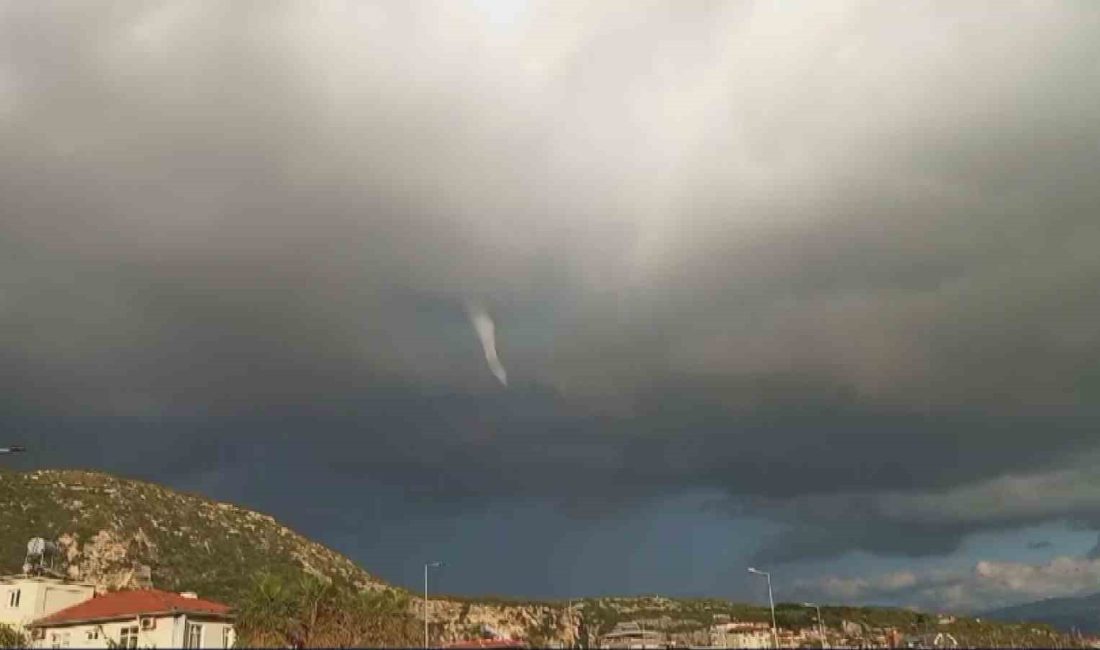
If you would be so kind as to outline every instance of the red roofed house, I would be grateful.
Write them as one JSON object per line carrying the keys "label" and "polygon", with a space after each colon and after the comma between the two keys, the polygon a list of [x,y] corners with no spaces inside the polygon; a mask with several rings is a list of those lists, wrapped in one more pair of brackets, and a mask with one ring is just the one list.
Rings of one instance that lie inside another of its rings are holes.
{"label": "red roofed house", "polygon": [[113,643],[122,648],[230,648],[234,641],[233,620],[228,605],[202,599],[189,592],[179,594],[157,590],[115,591],[95,597],[38,619],[28,625],[35,648],[109,648]]}

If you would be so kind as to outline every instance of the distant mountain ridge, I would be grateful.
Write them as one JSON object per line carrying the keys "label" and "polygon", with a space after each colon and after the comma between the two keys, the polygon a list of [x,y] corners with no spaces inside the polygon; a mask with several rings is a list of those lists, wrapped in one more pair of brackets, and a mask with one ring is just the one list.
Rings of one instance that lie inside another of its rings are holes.
{"label": "distant mountain ridge", "polygon": [[981,616],[994,620],[1010,622],[1039,622],[1048,624],[1064,631],[1075,629],[1083,633],[1090,634],[1100,633],[1100,592],[1086,596],[1053,598],[987,611]]}
{"label": "distant mountain ridge", "polygon": [[995,620],[1009,621],[1009,623],[1043,623],[1066,631],[1076,629],[1084,634],[1100,634],[1100,593],[1083,596],[1075,596],[1060,598],[1048,598],[1043,601],[993,609],[981,616]]}

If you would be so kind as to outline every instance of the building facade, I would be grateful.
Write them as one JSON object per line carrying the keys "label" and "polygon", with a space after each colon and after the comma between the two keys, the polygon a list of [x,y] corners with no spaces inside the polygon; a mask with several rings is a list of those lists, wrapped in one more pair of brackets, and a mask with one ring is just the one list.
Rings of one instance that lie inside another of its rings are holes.
{"label": "building facade", "polygon": [[767,623],[735,621],[716,624],[710,628],[711,646],[733,649],[771,648],[773,644],[771,626]]}
{"label": "building facade", "polygon": [[613,630],[600,637],[599,647],[603,649],[622,650],[646,650],[664,648],[666,644],[665,635],[655,630],[647,630],[637,623],[633,622],[618,623]]}
{"label": "building facade", "polygon": [[95,585],[71,581],[51,577],[23,575],[0,577],[0,625],[7,625],[22,633],[31,622],[92,598],[95,593]]}
{"label": "building facade", "polygon": [[39,648],[229,648],[234,645],[235,637],[230,608],[223,604],[199,598],[191,593],[178,594],[156,590],[135,590],[109,593],[80,603],[34,621],[27,626],[32,636],[32,647]]}

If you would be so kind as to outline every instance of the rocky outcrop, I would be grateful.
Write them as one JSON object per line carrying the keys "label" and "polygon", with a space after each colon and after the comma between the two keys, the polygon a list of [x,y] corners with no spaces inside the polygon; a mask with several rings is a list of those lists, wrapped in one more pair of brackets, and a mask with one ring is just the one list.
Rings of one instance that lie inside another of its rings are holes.
{"label": "rocky outcrop", "polygon": [[141,529],[130,538],[122,537],[110,530],[101,530],[82,544],[77,534],[65,533],[58,538],[57,543],[66,566],[64,572],[71,579],[94,583],[99,591],[144,588],[152,587],[152,568],[149,564],[137,561],[134,557],[143,557],[151,561],[156,560],[156,546]]}
{"label": "rocky outcrop", "polygon": [[[528,604],[506,605],[444,600],[429,600],[427,611],[433,637],[445,643],[476,637],[484,633],[491,633],[507,638],[528,640],[543,645],[572,647],[580,641],[583,624],[581,609],[555,604]],[[412,604],[415,616],[423,617],[423,599],[417,599]]]}

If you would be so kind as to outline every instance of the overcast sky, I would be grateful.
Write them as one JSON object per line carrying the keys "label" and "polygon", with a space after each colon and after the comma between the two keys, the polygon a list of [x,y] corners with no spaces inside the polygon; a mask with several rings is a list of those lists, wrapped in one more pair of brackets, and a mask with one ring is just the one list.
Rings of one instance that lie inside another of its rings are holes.
{"label": "overcast sky", "polygon": [[158,0],[104,3],[0,0],[0,427],[32,449],[14,467],[94,467],[164,482],[266,511],[397,583],[415,587],[424,561],[441,559],[440,590],[559,597],[607,593],[697,594],[759,599],[765,592],[743,569],[754,562],[775,572],[777,597],[972,609],[1100,589],[1100,327],[1100,5],[1090,1],[830,2],[640,1],[309,2]]}

